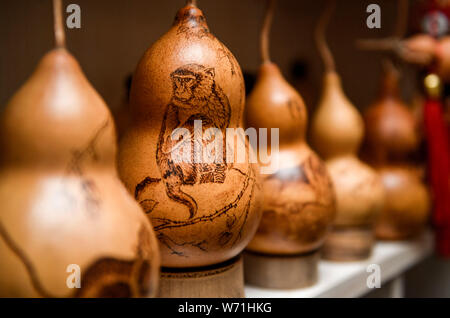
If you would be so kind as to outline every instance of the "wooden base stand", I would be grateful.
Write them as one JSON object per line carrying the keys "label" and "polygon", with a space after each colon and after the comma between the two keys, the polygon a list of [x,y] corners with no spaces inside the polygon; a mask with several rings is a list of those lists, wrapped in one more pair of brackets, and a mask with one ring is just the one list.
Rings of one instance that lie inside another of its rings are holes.
{"label": "wooden base stand", "polygon": [[244,252],[244,273],[246,283],[264,288],[283,289],[293,289],[307,287],[316,283],[318,276],[317,269],[319,258],[319,251],[308,254],[289,256],[277,256],[258,254],[250,252]]}
{"label": "wooden base stand", "polygon": [[373,229],[368,227],[357,227],[353,228],[334,228],[329,234],[322,249],[322,257],[325,259],[335,261],[357,261],[367,259],[371,254],[374,243],[374,236]]}
{"label": "wooden base stand", "polygon": [[160,281],[159,297],[168,298],[239,298],[244,297],[244,281],[242,256],[240,256],[227,262],[211,267],[195,269],[162,269]]}

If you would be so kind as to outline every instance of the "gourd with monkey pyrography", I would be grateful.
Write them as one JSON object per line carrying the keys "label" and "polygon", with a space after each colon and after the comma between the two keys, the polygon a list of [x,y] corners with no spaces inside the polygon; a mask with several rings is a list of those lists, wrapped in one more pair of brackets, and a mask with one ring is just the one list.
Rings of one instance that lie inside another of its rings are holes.
{"label": "gourd with monkey pyrography", "polygon": [[[156,238],[151,225],[140,207],[127,192],[118,177],[116,169],[116,141],[114,123],[105,103],[87,80],[76,60],[64,47],[61,0],[54,0],[55,28],[57,47],[43,57],[32,75],[10,100],[0,117],[0,198],[2,205],[0,216],[0,297],[148,297],[156,294],[159,277],[159,253]],[[78,269],[80,288],[71,289],[68,284],[71,268]]]}
{"label": "gourd with monkey pyrography", "polygon": [[[134,73],[130,95],[130,105],[132,121],[120,142],[119,167],[121,179],[143,208],[151,221],[158,237],[162,254],[162,265],[168,268],[192,268],[219,264],[235,257],[243,250],[255,232],[260,219],[258,179],[258,166],[249,162],[249,144],[237,135],[230,139],[227,133],[229,127],[238,130],[241,126],[245,97],[244,84],[240,66],[231,52],[210,31],[202,12],[192,0],[188,4],[177,12],[173,26],[145,52]],[[213,146],[213,160],[206,161],[203,150]],[[244,150],[245,159],[241,161],[237,159],[239,150]],[[230,153],[235,156],[230,160]]]}

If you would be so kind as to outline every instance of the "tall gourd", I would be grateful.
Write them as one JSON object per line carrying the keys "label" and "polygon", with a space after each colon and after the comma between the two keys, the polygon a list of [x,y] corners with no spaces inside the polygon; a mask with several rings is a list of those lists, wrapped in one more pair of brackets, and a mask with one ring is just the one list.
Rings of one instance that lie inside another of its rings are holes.
{"label": "tall gourd", "polygon": [[[0,117],[0,198],[2,205],[0,216],[0,297],[112,297],[151,296],[156,294],[159,272],[159,255],[156,238],[151,226],[139,206],[127,192],[118,178],[116,167],[116,144],[114,123],[105,103],[87,80],[76,60],[65,48],[60,1],[54,0],[57,47],[43,57],[33,74],[11,99]],[[76,286],[76,273],[80,274],[81,288],[68,288]],[[72,272],[74,280],[69,279]]]}
{"label": "tall gourd", "polygon": [[[238,256],[253,236],[260,219],[257,181],[258,175],[257,167],[248,162],[248,146],[242,138],[225,138],[227,128],[241,128],[245,97],[244,84],[240,66],[231,52],[210,32],[204,14],[191,0],[187,5],[177,12],[173,26],[144,53],[133,76],[130,98],[132,121],[120,142],[119,167],[122,180],[141,205],[152,222],[159,240],[162,256],[162,265],[169,268],[195,268],[219,264]],[[209,164],[195,146],[207,147],[219,138],[223,142],[215,154],[223,153],[223,162],[215,161]],[[245,160],[226,160],[226,153],[230,154],[231,149],[238,150],[243,148]],[[216,128],[222,136],[208,137],[210,129]],[[189,134],[172,138],[175,131],[183,131]],[[188,147],[178,153],[180,142]]]}
{"label": "tall gourd", "polygon": [[[262,175],[262,184],[264,200],[262,221],[254,238],[248,246],[248,251],[268,255],[265,259],[249,253],[248,260],[258,259],[253,267],[246,267],[246,274],[251,283],[280,288],[299,287],[313,283],[316,263],[304,273],[299,273],[301,265],[287,273],[277,273],[278,276],[285,275],[288,279],[276,279],[264,281],[264,277],[270,277],[273,271],[263,272],[269,267],[277,267],[273,270],[281,271],[293,258],[279,259],[279,265],[264,265],[259,263],[273,264],[275,258],[269,256],[303,256],[308,255],[320,249],[331,226],[335,215],[335,201],[333,188],[324,163],[311,149],[305,141],[307,118],[306,108],[300,95],[284,78],[277,65],[270,60],[268,45],[269,30],[273,12],[274,1],[270,0],[261,34],[261,49],[262,61],[255,86],[247,100],[245,116],[246,126],[250,128],[266,128],[270,131],[274,128],[279,130],[279,142],[278,165],[273,173]],[[259,149],[259,151],[269,152],[274,159],[276,148],[271,148],[270,138],[266,149]]]}
{"label": "tall gourd", "polygon": [[420,233],[424,228],[428,219],[430,203],[427,189],[412,166],[408,161],[408,155],[418,147],[418,138],[415,119],[412,113],[401,99],[399,91],[399,74],[391,62],[385,62],[383,70],[379,95],[375,102],[367,109],[364,116],[367,132],[363,154],[366,160],[376,168],[381,176],[386,194],[386,202],[376,226],[376,236],[381,239],[407,239]]}
{"label": "tall gourd", "polygon": [[383,205],[383,188],[380,178],[373,169],[358,159],[357,152],[361,144],[364,132],[363,120],[357,109],[353,106],[344,93],[339,75],[336,71],[333,57],[325,41],[325,28],[334,6],[334,2],[329,3],[318,25],[316,32],[317,44],[325,64],[325,70],[322,95],[315,115],[312,122],[312,142],[315,148],[326,160],[327,167],[331,175],[336,190],[337,212],[334,229],[325,243],[323,254],[325,258],[337,260],[355,260],[369,257],[373,243],[373,226],[377,216]]}

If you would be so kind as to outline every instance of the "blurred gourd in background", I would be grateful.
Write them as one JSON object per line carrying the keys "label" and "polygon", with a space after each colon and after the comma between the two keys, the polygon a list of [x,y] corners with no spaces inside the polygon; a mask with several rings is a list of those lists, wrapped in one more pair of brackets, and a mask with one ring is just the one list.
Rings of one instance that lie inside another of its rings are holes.
{"label": "blurred gourd in background", "polygon": [[[245,115],[246,128],[268,129],[268,141],[272,139],[272,128],[279,129],[279,148],[271,148],[272,144],[268,142],[266,149],[259,147],[259,157],[261,161],[261,153],[271,153],[273,161],[278,156],[277,164],[271,172],[262,176],[264,200],[262,220],[257,232],[247,248],[248,251],[272,256],[300,256],[310,254],[320,249],[333,221],[335,213],[335,201],[334,192],[329,175],[323,162],[308,145],[304,139],[307,125],[307,113],[302,97],[284,78],[277,65],[269,59],[269,31],[273,13],[274,1],[269,1],[261,34],[261,49],[262,61],[255,86],[247,99]],[[285,278],[271,282],[263,279],[272,273],[257,272],[257,264],[253,267],[246,267],[246,277],[252,284],[262,284],[266,287],[288,288],[301,287],[314,283],[317,263],[312,264],[313,268],[295,277],[292,272],[277,273]],[[315,276],[304,280],[307,275]],[[249,253],[249,257],[257,258]],[[270,263],[270,257],[265,260]]]}
{"label": "blurred gourd in background", "polygon": [[386,194],[386,200],[385,205],[376,225],[376,236],[381,239],[405,239],[419,234],[427,223],[429,211],[429,199],[427,190],[413,166],[408,160],[408,155],[416,149],[419,140],[414,116],[401,99],[399,89],[399,74],[390,61],[385,60],[378,99],[365,111],[366,136],[365,145],[362,154],[363,158],[378,170],[382,178]]}
{"label": "blurred gourd in background", "polygon": [[384,203],[384,193],[380,178],[372,168],[358,159],[357,155],[364,133],[364,127],[362,118],[358,111],[346,97],[342,87],[340,75],[336,72],[333,57],[325,41],[325,29],[335,6],[335,1],[328,1],[316,30],[316,42],[325,65],[322,96],[312,122],[311,133],[312,144],[320,155],[324,157],[336,190],[337,212],[334,228],[324,245],[323,256],[328,259],[344,261],[363,259],[369,257],[373,246],[373,229],[374,223]]}

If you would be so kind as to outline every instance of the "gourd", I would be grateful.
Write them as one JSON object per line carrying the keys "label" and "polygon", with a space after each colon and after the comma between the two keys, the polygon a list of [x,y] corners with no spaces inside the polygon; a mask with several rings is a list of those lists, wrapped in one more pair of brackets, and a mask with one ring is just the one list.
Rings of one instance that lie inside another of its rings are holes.
{"label": "gourd", "polygon": [[381,239],[405,239],[419,234],[423,229],[428,219],[429,207],[429,196],[426,188],[422,183],[415,169],[408,161],[408,155],[416,149],[419,139],[417,134],[416,123],[414,116],[401,99],[399,92],[399,74],[391,62],[387,61],[384,65],[379,96],[373,104],[367,108],[364,116],[367,132],[363,154],[364,158],[379,171],[386,193],[386,202],[376,226],[376,236]]}
{"label": "gourd", "polygon": [[[303,99],[295,89],[286,81],[277,65],[270,60],[268,45],[269,40],[268,35],[273,13],[273,0],[269,4],[261,35],[261,51],[262,61],[254,88],[248,97],[245,114],[246,127],[260,129],[265,127],[269,131],[277,128],[279,132],[279,150],[273,147],[272,143],[267,143],[267,149],[258,149],[272,154],[272,159],[278,161],[271,173],[262,175],[262,184],[264,200],[262,221],[255,236],[247,248],[247,250],[268,255],[297,255],[316,251],[321,247],[332,224],[335,214],[335,202],[334,191],[330,177],[323,162],[309,146],[306,142],[305,137],[307,118],[306,108]],[[269,140],[273,137],[269,133]]]}
{"label": "gourd", "polygon": [[33,74],[14,95],[0,116],[0,198],[2,205],[0,216],[0,296],[15,297],[111,297],[152,296],[156,294],[159,272],[159,253],[155,235],[150,224],[139,206],[127,192],[118,177],[115,164],[116,156],[115,130],[112,118],[104,101],[87,80],[78,63],[65,47],[60,1],[54,0],[56,47],[42,58]]}
{"label": "gourd", "polygon": [[[211,33],[201,10],[191,0],[179,10],[171,28],[145,52],[134,73],[130,95],[130,106],[132,121],[120,142],[119,169],[121,178],[130,192],[141,205],[152,222],[160,244],[163,266],[171,268],[189,268],[219,264],[237,256],[246,246],[254,234],[261,217],[257,165],[249,162],[250,149],[245,139],[238,136],[226,137],[227,131],[237,132],[241,127],[245,98],[243,76],[239,65],[232,53]],[[201,151],[214,144],[215,149],[211,163],[206,160]],[[175,136],[179,131],[186,134]],[[215,128],[215,133],[209,134]]]}
{"label": "gourd", "polygon": [[[327,167],[335,187],[337,206],[336,218],[333,232],[325,244],[324,251],[324,256],[331,259],[348,260],[363,258],[367,257],[370,253],[372,243],[371,234],[375,220],[383,204],[383,189],[380,178],[372,168],[358,159],[357,155],[364,133],[364,126],[362,117],[346,96],[343,90],[340,76],[336,71],[333,57],[325,41],[325,28],[334,6],[334,2],[328,5],[321,18],[316,30],[316,42],[325,64],[322,95],[316,112],[312,120],[311,135],[312,144],[319,154],[325,158]],[[364,228],[367,234],[361,237],[362,242],[358,243],[352,242],[353,236],[349,234],[350,239],[339,238],[336,233],[344,235],[345,231],[358,231]],[[352,248],[352,244],[355,250],[353,255],[349,252]],[[362,249],[356,252],[359,243]]]}

